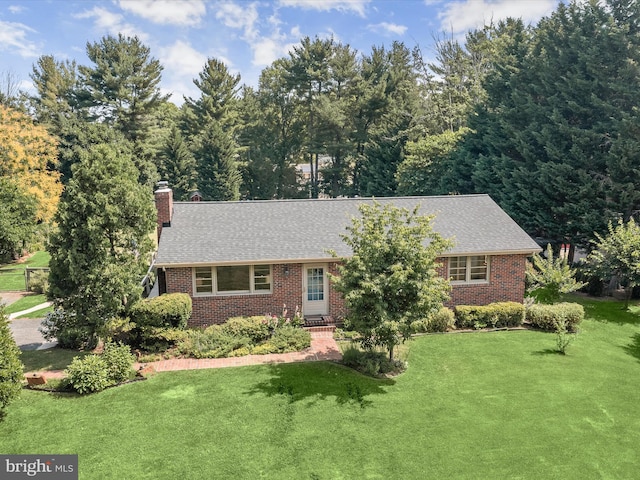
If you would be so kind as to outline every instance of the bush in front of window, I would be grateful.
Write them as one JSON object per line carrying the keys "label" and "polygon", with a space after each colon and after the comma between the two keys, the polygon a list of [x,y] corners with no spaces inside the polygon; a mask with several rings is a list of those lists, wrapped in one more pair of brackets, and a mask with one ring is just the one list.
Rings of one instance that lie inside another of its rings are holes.
{"label": "bush in front of window", "polygon": [[142,300],[133,305],[130,313],[131,319],[138,327],[153,327],[176,328],[185,329],[192,312],[192,302],[190,296],[184,293],[173,293]]}
{"label": "bush in front of window", "polygon": [[522,325],[525,315],[525,308],[523,304],[515,302],[497,302],[482,306],[477,306],[461,305],[455,307],[455,326],[460,329],[472,329],[495,328],[516,327]]}

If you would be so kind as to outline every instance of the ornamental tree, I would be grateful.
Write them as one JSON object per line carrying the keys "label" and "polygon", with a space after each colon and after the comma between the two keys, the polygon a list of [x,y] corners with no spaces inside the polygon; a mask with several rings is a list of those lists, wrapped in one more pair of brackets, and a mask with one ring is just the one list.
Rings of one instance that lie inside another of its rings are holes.
{"label": "ornamental tree", "polygon": [[592,270],[600,279],[607,281],[616,276],[618,281],[626,290],[625,308],[628,307],[629,300],[634,287],[640,284],[640,225],[639,227],[632,218],[626,223],[620,221],[614,228],[611,221],[608,225],[608,233],[605,237],[596,233],[597,241],[594,242],[594,249],[587,259]]}
{"label": "ornamental tree", "polygon": [[561,294],[573,292],[583,287],[586,284],[576,281],[575,276],[575,271],[568,264],[565,258],[558,257],[554,258],[551,244],[548,244],[546,249],[545,258],[536,253],[532,257],[532,262],[527,264],[526,275],[528,283],[528,292],[537,300],[543,303],[556,303],[560,298]]}
{"label": "ornamental tree", "polygon": [[44,127],[34,124],[33,120],[23,113],[0,105],[0,177],[7,178],[14,182],[22,191],[36,200],[38,221],[49,222],[54,215],[62,189],[62,185],[59,181],[60,174],[52,169],[57,163],[57,149],[55,139],[49,135]]}
{"label": "ornamental tree", "polygon": [[418,214],[419,205],[412,211],[389,204],[383,205],[375,203],[359,205],[361,217],[352,219],[352,224],[347,228],[348,234],[342,235],[343,240],[351,249],[354,255],[343,259],[338,268],[339,276],[331,276],[335,289],[343,295],[348,312],[347,319],[350,326],[362,336],[362,347],[369,349],[376,345],[385,346],[392,361],[395,346],[411,337],[411,322],[437,312],[448,298],[450,287],[449,281],[439,275],[437,258],[454,244],[433,230],[432,223],[434,216],[422,216]]}

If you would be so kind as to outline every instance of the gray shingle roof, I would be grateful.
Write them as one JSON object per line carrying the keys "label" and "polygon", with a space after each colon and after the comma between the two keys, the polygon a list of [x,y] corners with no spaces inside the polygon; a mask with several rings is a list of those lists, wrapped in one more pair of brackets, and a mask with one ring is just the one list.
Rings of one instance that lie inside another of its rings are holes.
{"label": "gray shingle roof", "polygon": [[[341,256],[348,256],[352,253],[339,236],[346,233],[345,227],[351,224],[351,217],[359,215],[358,204],[373,202],[371,198],[341,198],[337,199],[252,201],[238,202],[175,202],[171,227],[163,227],[156,263],[158,266],[205,264],[304,261],[331,258],[325,249],[334,249]],[[391,203],[411,210],[420,203],[419,214],[436,214],[433,228],[446,238],[453,238],[455,245],[447,255],[506,253],[530,253],[541,249],[488,195],[463,195],[459,196],[403,197],[375,199],[382,204]]]}

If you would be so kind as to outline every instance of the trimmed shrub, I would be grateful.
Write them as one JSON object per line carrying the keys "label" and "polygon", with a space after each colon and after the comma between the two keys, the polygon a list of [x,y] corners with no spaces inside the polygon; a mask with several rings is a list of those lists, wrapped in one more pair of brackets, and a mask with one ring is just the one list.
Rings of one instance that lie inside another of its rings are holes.
{"label": "trimmed shrub", "polygon": [[457,328],[466,329],[499,328],[520,326],[523,322],[525,314],[525,309],[523,304],[515,302],[498,302],[483,306],[473,306],[463,305],[455,307],[455,324]]}
{"label": "trimmed shrub", "polygon": [[229,334],[241,337],[249,337],[253,343],[259,343],[267,340],[270,336],[270,330],[265,320],[265,316],[254,316],[250,317],[233,317],[228,319],[227,322],[221,325],[222,329]]}
{"label": "trimmed shrub", "polygon": [[389,373],[400,373],[406,369],[406,363],[399,360],[389,360],[386,352],[372,351],[362,351],[352,345],[343,352],[343,356],[342,363],[347,366],[356,370],[366,375],[374,377]]}
{"label": "trimmed shrub", "polygon": [[107,366],[109,380],[116,384],[130,379],[135,373],[132,367],[135,360],[128,345],[118,344],[109,342],[104,344],[104,349],[101,357]]}
{"label": "trimmed shrub", "polygon": [[9,327],[8,320],[4,312],[4,305],[0,302],[0,420],[4,415],[4,408],[20,395],[23,377],[23,365],[19,359],[20,353]]}
{"label": "trimmed shrub", "polygon": [[83,394],[97,392],[105,389],[113,383],[109,378],[109,371],[107,363],[98,355],[89,355],[82,358],[75,357],[65,371],[69,383],[76,392]]}
{"label": "trimmed shrub", "polygon": [[282,353],[297,351],[299,351],[309,347],[311,343],[311,337],[309,332],[300,328],[286,325],[277,329],[274,333],[272,338],[267,342],[275,346],[277,352]]}
{"label": "trimmed shrub", "polygon": [[443,306],[440,310],[430,316],[429,318],[413,322],[411,325],[412,331],[416,333],[426,333],[445,332],[455,328],[455,317],[454,312],[449,308]]}
{"label": "trimmed shrub", "polygon": [[584,308],[580,304],[568,302],[550,305],[542,304],[535,304],[528,308],[526,314],[526,320],[531,325],[546,331],[553,332],[557,332],[557,325],[566,325],[566,330],[571,333],[578,332],[578,326],[584,318]]}
{"label": "trimmed shrub", "polygon": [[132,321],[139,327],[153,327],[176,328],[185,329],[192,312],[192,304],[191,299],[188,294],[180,293],[167,294],[152,298],[142,300],[134,304],[130,313]]}

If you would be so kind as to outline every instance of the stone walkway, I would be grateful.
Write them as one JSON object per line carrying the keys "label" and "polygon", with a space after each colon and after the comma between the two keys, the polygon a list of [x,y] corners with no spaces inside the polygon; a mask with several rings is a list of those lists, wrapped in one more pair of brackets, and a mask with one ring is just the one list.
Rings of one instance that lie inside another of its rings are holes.
{"label": "stone walkway", "polygon": [[[154,368],[156,372],[233,367],[264,364],[277,364],[316,361],[337,361],[343,358],[331,331],[311,331],[311,346],[303,351],[279,354],[251,355],[239,357],[208,359],[180,358],[143,363],[134,363],[134,369],[138,370],[142,367],[148,366]],[[35,373],[43,376],[48,379],[61,378],[65,375],[61,370],[56,371],[30,372],[24,376],[31,376]]]}

